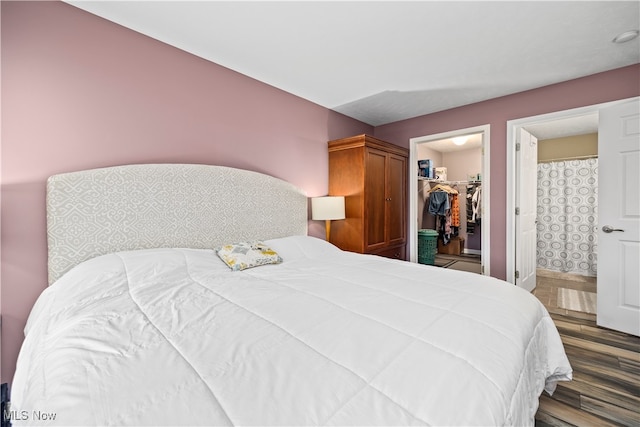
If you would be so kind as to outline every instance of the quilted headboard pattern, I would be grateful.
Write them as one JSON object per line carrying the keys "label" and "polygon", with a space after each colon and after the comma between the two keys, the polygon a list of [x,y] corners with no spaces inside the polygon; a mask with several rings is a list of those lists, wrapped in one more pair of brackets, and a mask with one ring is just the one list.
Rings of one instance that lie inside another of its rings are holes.
{"label": "quilted headboard pattern", "polygon": [[50,285],[74,266],[90,258],[117,251],[167,247],[213,248],[227,243],[307,234],[307,198],[303,191],[282,180],[256,172],[219,166],[184,164],[145,164],[119,166],[53,175],[47,182],[48,273]]}

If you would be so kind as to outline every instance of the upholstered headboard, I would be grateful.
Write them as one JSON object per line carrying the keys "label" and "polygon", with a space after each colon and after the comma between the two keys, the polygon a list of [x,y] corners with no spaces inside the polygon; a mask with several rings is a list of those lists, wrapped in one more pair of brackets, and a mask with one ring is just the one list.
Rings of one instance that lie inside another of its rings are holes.
{"label": "upholstered headboard", "polygon": [[256,172],[219,166],[184,164],[143,164],[111,167],[54,175],[47,180],[48,275],[50,284],[80,262],[101,255],[119,251],[165,247],[213,248],[227,243],[307,234],[307,198],[303,192],[291,184],[276,178]]}

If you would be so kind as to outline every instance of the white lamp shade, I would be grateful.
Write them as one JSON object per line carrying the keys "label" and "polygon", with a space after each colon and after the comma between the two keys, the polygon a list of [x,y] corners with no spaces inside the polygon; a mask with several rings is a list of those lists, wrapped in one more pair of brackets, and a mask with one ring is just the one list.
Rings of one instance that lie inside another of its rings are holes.
{"label": "white lamp shade", "polygon": [[345,219],[345,200],[344,196],[325,196],[323,197],[315,197],[311,199],[312,220],[330,220]]}

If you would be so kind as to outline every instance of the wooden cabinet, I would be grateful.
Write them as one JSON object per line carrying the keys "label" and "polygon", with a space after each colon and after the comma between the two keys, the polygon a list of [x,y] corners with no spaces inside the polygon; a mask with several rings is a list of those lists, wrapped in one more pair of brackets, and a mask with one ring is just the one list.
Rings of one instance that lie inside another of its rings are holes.
{"label": "wooden cabinet", "polygon": [[370,253],[395,258],[406,259],[407,201],[408,150],[367,135],[360,135],[329,142],[329,195],[345,195],[346,219],[332,222],[331,242],[342,249],[362,253]]}

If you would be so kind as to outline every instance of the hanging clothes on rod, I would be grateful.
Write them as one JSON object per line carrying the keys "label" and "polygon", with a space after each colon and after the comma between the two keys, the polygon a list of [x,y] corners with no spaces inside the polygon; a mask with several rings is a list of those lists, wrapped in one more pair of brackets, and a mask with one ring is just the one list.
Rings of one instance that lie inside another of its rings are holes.
{"label": "hanging clothes on rod", "polygon": [[449,194],[444,191],[435,191],[433,192],[429,192],[429,206],[428,204],[429,213],[433,215],[446,215],[446,213],[450,208]]}
{"label": "hanging clothes on rod", "polygon": [[453,188],[451,185],[442,183],[437,183],[435,186],[431,187],[428,191],[428,193],[434,192],[441,191],[445,192],[449,194],[458,194],[458,193],[457,189]]}
{"label": "hanging clothes on rod", "polygon": [[467,192],[467,207],[466,211],[467,229],[467,234],[472,234],[475,232],[475,228],[480,222],[482,214],[481,210],[482,202],[482,187],[480,182],[475,183],[469,183],[466,188]]}
{"label": "hanging clothes on rod", "polygon": [[480,218],[482,214],[481,209],[481,201],[482,187],[478,186],[475,191],[472,197],[472,208],[473,210],[472,221],[478,223]]}
{"label": "hanging clothes on rod", "polygon": [[[429,214],[436,216],[436,228],[439,232],[439,237],[445,245],[449,243],[452,235],[457,235],[459,224],[459,202],[457,199],[459,193],[457,189],[447,184],[439,182],[428,190],[429,201],[427,205]],[[454,217],[456,220],[456,225],[454,225]]]}
{"label": "hanging clothes on rod", "polygon": [[[454,227],[460,227],[460,205],[458,193],[453,196],[451,200],[451,225]],[[457,189],[456,186],[454,184],[454,189],[458,190]]]}

